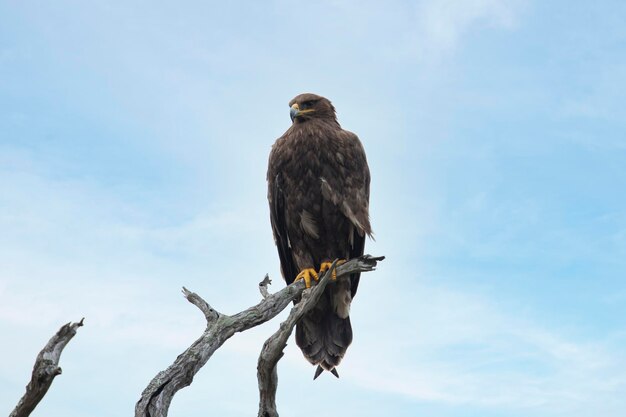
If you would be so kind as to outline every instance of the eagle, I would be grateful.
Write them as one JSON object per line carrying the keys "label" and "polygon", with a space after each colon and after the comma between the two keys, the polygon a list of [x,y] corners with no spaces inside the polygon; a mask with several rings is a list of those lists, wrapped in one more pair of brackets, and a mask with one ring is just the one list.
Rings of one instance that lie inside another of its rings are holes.
{"label": "eagle", "polygon": [[[282,136],[276,140],[270,152],[267,176],[271,225],[280,260],[282,275],[288,285],[298,280],[304,280],[307,288],[338,259],[342,262],[363,255],[366,236],[372,236],[369,214],[370,173],[364,149],[357,135],[341,128],[336,116],[335,108],[329,100],[319,95],[305,93],[297,96],[289,102],[292,124]],[[360,274],[356,273],[345,279],[331,281],[316,306],[300,320],[296,327],[296,342],[307,360],[316,367],[314,380],[325,370],[339,376],[336,370],[353,338],[349,312],[351,303],[357,291]]]}

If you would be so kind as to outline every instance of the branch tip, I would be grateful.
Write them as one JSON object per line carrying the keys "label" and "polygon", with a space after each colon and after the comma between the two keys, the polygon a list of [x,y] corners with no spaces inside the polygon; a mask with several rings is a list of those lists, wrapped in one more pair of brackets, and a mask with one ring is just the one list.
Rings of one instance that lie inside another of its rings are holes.
{"label": "branch tip", "polygon": [[69,322],[61,327],[52,337],[38,355],[33,368],[31,379],[26,387],[26,391],[9,417],[24,417],[29,416],[47,392],[56,376],[61,374],[62,370],[58,365],[59,360],[64,348],[76,334],[76,328],[83,325],[84,318],[79,322],[75,323]]}
{"label": "branch tip", "polygon": [[264,299],[270,296],[270,294],[268,290],[268,287],[271,283],[272,282],[270,278],[269,279],[269,274],[266,274],[263,280],[264,281],[259,282],[259,290],[261,294]]}

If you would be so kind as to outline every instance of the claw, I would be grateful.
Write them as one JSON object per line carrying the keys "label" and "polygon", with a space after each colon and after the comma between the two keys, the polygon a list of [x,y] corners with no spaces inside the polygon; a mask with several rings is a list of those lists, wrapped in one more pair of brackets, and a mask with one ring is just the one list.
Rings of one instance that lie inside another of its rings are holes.
{"label": "claw", "polygon": [[[320,274],[320,276],[328,270],[332,266],[332,262],[322,262],[320,266],[319,276]],[[337,279],[336,270],[337,269],[333,270],[331,278],[333,281]],[[338,260],[336,264],[336,266],[338,266],[346,262],[346,260]]]}
{"label": "claw", "polygon": [[319,279],[317,272],[312,268],[306,268],[308,269],[303,269],[296,277],[294,281],[295,282],[302,279],[305,281],[305,285],[307,289],[311,287],[311,278],[316,281],[320,280]]}

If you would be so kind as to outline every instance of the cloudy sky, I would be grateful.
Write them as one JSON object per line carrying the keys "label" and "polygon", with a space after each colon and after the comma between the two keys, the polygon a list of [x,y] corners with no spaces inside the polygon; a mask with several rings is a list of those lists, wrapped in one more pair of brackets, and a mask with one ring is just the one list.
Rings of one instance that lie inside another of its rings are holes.
{"label": "cloudy sky", "polygon": [[[204,318],[179,292],[183,285],[200,294],[223,313],[234,313],[259,301],[257,285],[267,271],[274,279],[274,290],[283,287],[268,218],[265,173],[270,146],[289,127],[288,101],[300,92],[316,92],[334,101],[341,124],[361,136],[373,175],[371,213],[377,241],[368,243],[367,252],[388,257],[377,272],[364,276],[351,313],[356,338],[340,368],[341,380],[326,375],[312,382],[313,371],[292,342],[279,366],[278,406],[283,415],[316,416],[622,416],[626,414],[626,159],[626,5],[620,1],[589,2],[504,0],[248,2],[48,1],[1,1],[0,6],[0,335],[0,415],[9,413],[23,392],[36,354],[63,322],[86,320],[60,361],[64,371],[32,416],[95,417],[131,415],[142,388],[204,331]],[[230,339],[171,404],[171,416],[248,416],[257,413],[256,360],[263,341],[278,327],[277,320]]]}

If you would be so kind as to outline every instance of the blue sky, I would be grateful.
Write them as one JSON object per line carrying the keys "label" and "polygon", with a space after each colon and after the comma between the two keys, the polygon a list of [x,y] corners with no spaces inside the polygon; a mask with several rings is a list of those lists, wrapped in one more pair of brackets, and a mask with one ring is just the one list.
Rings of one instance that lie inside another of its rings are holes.
{"label": "blue sky", "polygon": [[[341,124],[361,136],[373,175],[371,213],[376,239],[366,251],[388,257],[376,273],[365,275],[352,309],[355,339],[340,370],[342,377],[311,380],[313,371],[291,341],[279,366],[278,410],[284,415],[441,416],[622,416],[626,411],[626,146],[626,5],[618,1],[586,2],[502,0],[353,2],[336,0],[298,3],[283,1],[255,2],[0,2],[0,331],[11,343],[1,344],[0,413],[10,411],[23,392],[36,354],[61,324],[85,317],[85,325],[64,352],[63,371],[33,416],[119,416],[131,414],[142,389],[204,330],[203,316],[178,293],[183,285],[200,294],[221,312],[234,313],[258,301],[257,282],[269,271],[276,289],[282,286],[268,218],[265,173],[270,144],[289,127],[288,101],[299,92],[316,92],[334,101]],[[248,416],[257,409],[256,359],[263,341],[277,328],[277,320],[230,339],[173,402],[170,415]]]}

